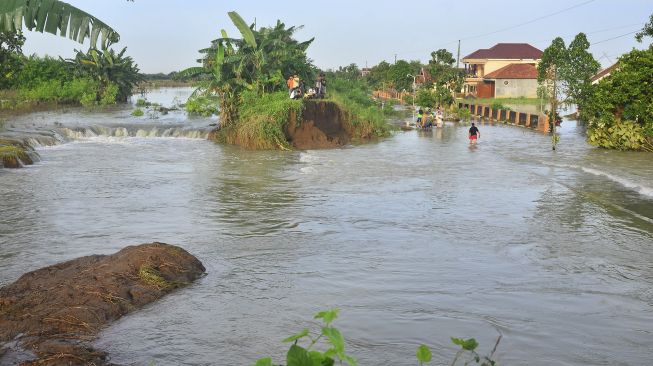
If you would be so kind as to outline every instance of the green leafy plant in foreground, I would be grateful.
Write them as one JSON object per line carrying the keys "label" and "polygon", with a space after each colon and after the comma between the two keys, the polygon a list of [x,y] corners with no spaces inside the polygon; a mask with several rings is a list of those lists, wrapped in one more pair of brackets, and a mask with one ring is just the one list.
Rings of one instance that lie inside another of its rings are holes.
{"label": "green leafy plant in foreground", "polygon": [[[474,338],[465,339],[452,337],[451,340],[453,344],[460,346],[459,350],[456,354],[452,364],[454,366],[460,361],[464,361],[464,365],[468,365],[473,363],[482,366],[494,366],[498,365],[497,361],[493,359],[495,353],[502,336],[499,336],[491,353],[487,356],[482,356],[477,353],[476,350],[479,344]],[[432,358],[432,354],[430,348],[425,345],[421,345],[417,348],[416,357],[420,364],[423,365],[430,362]]]}
{"label": "green leafy plant in foreground", "polygon": [[[312,332],[307,328],[298,333],[283,340],[283,342],[293,342],[290,347],[286,356],[286,366],[331,366],[335,364],[336,360],[342,365],[343,363],[352,366],[358,365],[356,359],[352,357],[345,352],[345,342],[344,338],[338,329],[332,326],[332,322],[337,318],[338,312],[338,308],[317,313],[314,318],[322,321],[319,332]],[[259,359],[254,366],[273,366],[272,359],[269,357]],[[330,347],[323,352],[313,349],[321,340],[325,340]],[[300,345],[300,340],[308,344],[305,348]]]}
{"label": "green leafy plant in foreground", "polygon": [[[352,366],[357,366],[357,360],[345,352],[345,342],[344,338],[338,329],[331,325],[338,315],[338,308],[317,313],[314,318],[322,321],[319,331],[312,331],[307,328],[298,333],[282,340],[286,343],[292,342],[286,356],[286,366],[333,366],[337,360],[340,365],[346,364]],[[473,338],[465,339],[451,337],[452,343],[460,347],[451,365],[455,366],[462,361],[464,365],[497,366],[498,362],[493,358],[502,337],[500,334],[489,356],[482,356],[475,351],[480,344]],[[432,353],[429,347],[422,344],[416,349],[416,358],[421,366],[432,361]],[[255,366],[273,366],[272,357],[265,357],[256,361]],[[313,348],[323,340],[329,347],[326,351],[321,352]],[[303,341],[308,346],[302,347],[299,343]]]}

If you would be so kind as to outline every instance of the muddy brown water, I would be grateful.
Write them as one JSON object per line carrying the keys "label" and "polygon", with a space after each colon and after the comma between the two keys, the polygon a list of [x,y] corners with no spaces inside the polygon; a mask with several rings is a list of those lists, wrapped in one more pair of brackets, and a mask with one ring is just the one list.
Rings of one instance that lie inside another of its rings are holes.
{"label": "muddy brown water", "polygon": [[[548,137],[527,129],[498,125],[480,125],[482,137],[476,149],[467,146],[466,127],[449,123],[441,130],[400,132],[376,143],[330,150],[256,152],[212,143],[183,133],[172,136],[100,133],[71,136],[66,143],[38,149],[43,161],[24,169],[0,172],[0,283],[8,283],[30,270],[83,255],[112,253],[126,245],[157,240],[182,246],[206,264],[208,274],[192,285],[118,321],[103,332],[95,346],[108,351],[114,362],[127,365],[247,365],[266,355],[281,363],[288,346],[280,341],[310,324],[314,312],[339,306],[342,316],[335,322],[347,340],[348,351],[363,365],[413,365],[416,346],[423,343],[433,346],[437,364],[451,363],[455,350],[448,337],[477,337],[482,352],[489,352],[498,333],[504,334],[497,354],[505,365],[649,365],[653,330],[653,164],[650,155],[596,149],[585,144],[583,130],[572,121],[562,123],[559,151],[551,152]],[[123,126],[126,131],[138,131],[138,124],[158,127],[197,125],[198,130],[211,121],[186,120],[184,115],[137,119],[125,111],[44,113],[18,117],[12,124],[52,125],[56,121],[66,126]]]}

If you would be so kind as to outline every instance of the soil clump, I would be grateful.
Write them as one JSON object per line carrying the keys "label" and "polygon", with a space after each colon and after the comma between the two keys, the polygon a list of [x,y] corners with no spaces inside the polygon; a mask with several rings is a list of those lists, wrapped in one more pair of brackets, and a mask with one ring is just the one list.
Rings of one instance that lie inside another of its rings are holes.
{"label": "soil clump", "polygon": [[163,243],[156,242],[135,246],[129,246],[112,255],[95,255],[83,257],[26,273],[13,283],[0,288],[0,364],[43,365],[110,365],[106,353],[93,348],[90,343],[104,326],[126,314],[154,301],[177,288],[185,286],[204,274],[205,268],[199,260],[181,248]]}

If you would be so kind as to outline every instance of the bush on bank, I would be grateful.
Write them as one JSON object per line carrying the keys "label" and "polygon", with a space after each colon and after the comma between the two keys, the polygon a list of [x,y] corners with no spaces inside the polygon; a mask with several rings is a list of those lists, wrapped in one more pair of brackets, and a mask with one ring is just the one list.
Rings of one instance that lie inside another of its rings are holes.
{"label": "bush on bank", "polygon": [[634,50],[619,59],[617,69],[593,87],[591,97],[586,105],[581,109],[581,117],[588,121],[588,142],[593,145],[608,148],[623,150],[644,150],[653,152],[653,94],[650,89],[653,84],[653,49],[649,48],[645,50]]}
{"label": "bush on bank", "polygon": [[362,138],[383,137],[389,135],[390,127],[385,120],[393,113],[391,108],[385,109],[380,109],[370,98],[370,91],[366,89],[362,83],[344,79],[334,79],[329,81],[328,98],[337,104],[345,112],[346,116],[345,120],[354,138]]}
{"label": "bush on bank", "polygon": [[277,92],[264,94],[260,96],[253,91],[243,92],[238,114],[240,118],[219,131],[216,138],[219,142],[242,145],[252,149],[291,149],[285,135],[285,129],[293,114],[296,121],[300,121],[303,108],[303,101],[290,99],[286,92]]}

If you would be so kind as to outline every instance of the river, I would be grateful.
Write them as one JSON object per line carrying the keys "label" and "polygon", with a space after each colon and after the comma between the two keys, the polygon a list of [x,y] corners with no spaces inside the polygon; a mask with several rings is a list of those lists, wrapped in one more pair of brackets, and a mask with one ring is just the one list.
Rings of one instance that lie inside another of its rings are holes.
{"label": "river", "polygon": [[[450,122],[441,130],[400,132],[378,142],[332,150],[259,152],[214,144],[202,138],[211,119],[188,119],[182,111],[160,116],[130,117],[130,106],[102,112],[67,111],[41,112],[15,118],[8,125],[60,129],[80,132],[64,136],[67,142],[38,148],[42,161],[21,170],[0,169],[0,285],[13,281],[24,272],[83,255],[112,253],[127,245],[158,241],[184,246],[205,264],[208,274],[199,281],[117,321],[103,332],[95,345],[108,351],[114,363],[133,365],[246,365],[265,355],[283,363],[288,345],[280,340],[310,325],[314,313],[336,306],[342,311],[335,323],[347,339],[347,350],[363,365],[415,365],[415,348],[422,343],[432,346],[436,364],[450,364],[456,351],[449,337],[476,337],[481,354],[489,353],[498,335],[504,334],[496,354],[505,365],[650,365],[653,336],[653,161],[650,154],[602,150],[586,145],[582,128],[573,121],[563,121],[558,151],[551,151],[549,137],[520,127],[482,124],[479,146],[468,147],[465,127]],[[149,96],[163,100],[181,91],[162,90]]]}

